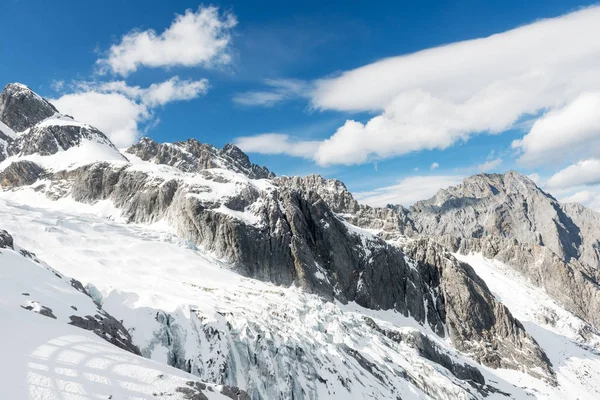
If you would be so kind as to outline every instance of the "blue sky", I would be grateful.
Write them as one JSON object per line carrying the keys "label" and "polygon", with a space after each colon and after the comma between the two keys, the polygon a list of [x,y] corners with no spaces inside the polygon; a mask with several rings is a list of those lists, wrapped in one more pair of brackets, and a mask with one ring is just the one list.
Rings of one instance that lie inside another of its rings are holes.
{"label": "blue sky", "polygon": [[[531,175],[559,197],[580,201],[595,208],[600,207],[595,169],[600,125],[578,110],[594,110],[599,87],[594,79],[570,83],[570,74],[584,76],[600,64],[593,31],[580,48],[567,42],[582,37],[576,26],[600,25],[592,1],[459,1],[393,2],[376,6],[359,1],[297,2],[262,1],[201,3],[190,1],[113,1],[95,2],[2,0],[0,34],[0,86],[16,81],[24,83],[76,118],[99,125],[117,144],[125,146],[143,134],[161,142],[193,138],[219,146],[234,141],[249,153],[253,161],[284,175],[318,173],[343,180],[361,198],[371,203],[410,202],[473,173],[515,170]],[[177,15],[197,16],[214,6],[206,20],[221,27],[207,34],[205,25],[197,28],[208,37],[197,41],[190,35],[166,40],[162,34],[177,25]],[[527,25],[545,18],[554,19],[541,32],[566,31],[546,46]],[[555,139],[572,135],[572,155],[562,157],[562,147],[548,148],[543,142]],[[500,38],[461,47],[452,44],[501,33]],[[582,9],[579,23],[561,25],[565,15]],[[571,129],[563,114],[589,123]],[[149,48],[137,39],[154,30]],[[149,90],[168,81],[170,91]],[[412,53],[434,48],[431,57]],[[366,124],[381,115],[384,124]],[[497,95],[488,97],[489,91],[500,88]],[[519,146],[512,142],[531,136]],[[385,65],[377,61],[396,56]],[[514,34],[501,34],[525,26]]]}

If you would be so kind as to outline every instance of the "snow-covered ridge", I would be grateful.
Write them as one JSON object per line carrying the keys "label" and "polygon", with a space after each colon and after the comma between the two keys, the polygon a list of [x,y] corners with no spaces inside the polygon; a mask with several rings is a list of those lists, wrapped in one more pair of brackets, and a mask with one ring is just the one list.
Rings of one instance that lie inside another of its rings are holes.
{"label": "snow-covered ridge", "polygon": [[39,400],[97,398],[112,399],[141,398],[165,398],[177,400],[189,399],[202,392],[209,400],[244,399],[232,394],[240,392],[234,388],[205,384],[184,372],[144,358],[134,353],[139,350],[132,346],[129,334],[120,323],[100,309],[86,293],[82,285],[66,277],[39,260],[31,253],[15,245],[11,237],[4,231],[0,231],[0,316],[8,328],[0,331],[0,351],[4,361],[0,363],[3,398]]}
{"label": "snow-covered ridge", "polygon": [[[318,399],[376,398],[431,399],[502,399],[505,392],[524,399],[526,392],[511,385],[492,370],[479,366],[458,353],[428,328],[395,311],[373,311],[351,304],[332,303],[294,288],[284,288],[240,276],[216,259],[197,250],[187,242],[161,229],[113,222],[75,209],[65,203],[61,211],[54,202],[41,202],[55,209],[29,205],[23,205],[22,198],[18,203],[0,199],[0,212],[7,215],[5,226],[14,231],[16,240],[36,246],[40,256],[86,282],[93,282],[102,295],[103,308],[122,319],[144,356],[177,366],[205,380],[249,388],[252,398],[277,398],[283,393],[294,393],[299,398]],[[421,334],[435,347],[421,347]],[[486,380],[484,386],[466,378]],[[443,358],[446,366],[439,364]]]}

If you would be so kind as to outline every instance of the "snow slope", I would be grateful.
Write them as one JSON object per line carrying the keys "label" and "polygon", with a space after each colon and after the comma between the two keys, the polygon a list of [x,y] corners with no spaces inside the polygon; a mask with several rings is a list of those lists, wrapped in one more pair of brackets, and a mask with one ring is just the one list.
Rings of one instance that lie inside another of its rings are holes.
{"label": "snow slope", "polygon": [[454,254],[456,258],[470,264],[476,272],[486,283],[494,295],[509,308],[513,315],[521,321],[527,330],[544,349],[552,363],[557,374],[559,387],[552,388],[542,385],[537,381],[523,375],[516,377],[512,371],[499,371],[498,374],[520,386],[531,388],[540,398],[557,399],[600,399],[600,333],[595,330],[591,326],[562,307],[540,288],[528,283],[526,279],[509,267],[499,261],[486,259],[480,254],[461,255]]}
{"label": "snow slope", "polygon": [[[144,399],[153,398],[188,399],[186,392],[193,391],[188,382],[196,383],[196,378],[184,372],[144,358],[116,347],[92,332],[68,324],[72,315],[95,315],[98,311],[97,307],[88,296],[72,286],[69,279],[28,254],[17,248],[0,248],[0,318],[3,327],[0,331],[0,353],[3,361],[0,365],[0,398],[5,399],[67,400],[76,399]],[[212,392],[207,388],[204,392],[210,400],[227,399],[216,386],[211,386]]]}
{"label": "snow slope", "polygon": [[108,204],[86,205],[65,200],[54,202],[26,189],[0,194],[0,213],[4,215],[3,226],[12,232],[16,240],[37,252],[38,256],[85,283],[93,283],[101,294],[104,309],[123,321],[144,356],[182,368],[209,382],[238,386],[248,390],[253,398],[279,398],[281,393],[294,393],[296,398],[318,399],[396,399],[461,399],[484,398],[484,394],[463,380],[457,379],[448,369],[425,358],[407,341],[396,342],[368,326],[366,317],[372,318],[380,328],[400,334],[423,333],[454,362],[479,367],[487,383],[487,398],[529,398],[536,390],[516,387],[509,382],[533,380],[520,373],[489,370],[454,352],[450,344],[413,320],[391,311],[381,312],[364,309],[354,304],[344,305],[328,302],[294,288],[283,288],[243,277],[229,270],[225,264],[172,234],[164,224],[146,225],[123,224]]}

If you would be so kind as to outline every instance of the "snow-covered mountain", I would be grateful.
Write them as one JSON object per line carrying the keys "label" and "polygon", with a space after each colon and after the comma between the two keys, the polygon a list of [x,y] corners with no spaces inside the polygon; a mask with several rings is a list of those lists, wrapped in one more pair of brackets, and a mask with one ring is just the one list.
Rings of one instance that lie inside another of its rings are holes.
{"label": "snow-covered mountain", "polygon": [[[519,174],[478,175],[409,209],[398,206],[375,208],[359,204],[341,182],[318,177],[276,177],[266,168],[255,165],[233,144],[220,149],[193,140],[163,145],[146,138],[120,153],[98,129],[65,116],[23,85],[11,84],[0,94],[0,127],[4,158],[0,165],[0,211],[7,238],[38,254],[22,253],[11,244],[1,257],[11,272],[3,282],[21,282],[39,297],[23,300],[17,284],[0,294],[2,309],[21,331],[20,318],[44,330],[49,308],[57,318],[44,342],[73,334],[69,319],[86,321],[76,334],[104,342],[101,347],[127,356],[128,384],[145,388],[138,393],[116,392],[120,397],[196,398],[223,393],[233,398],[270,399],[380,398],[385,399],[573,398],[590,399],[600,396],[599,322],[598,309],[596,213],[578,206],[561,204]],[[71,392],[62,372],[44,376],[57,398],[84,398],[107,388],[131,388],[114,376],[76,380],[78,390]],[[34,397],[38,383],[26,381],[29,366],[16,372],[10,388]],[[119,327],[105,335],[95,327],[104,320]],[[87,377],[87,367],[78,363],[70,372]],[[87,285],[74,284],[61,277],[62,287],[55,282],[64,273]],[[36,353],[25,348],[15,356],[24,361]],[[135,368],[165,371],[150,377]],[[69,295],[88,305],[81,312]],[[123,348],[111,350],[111,339]],[[176,379],[193,380],[189,386]],[[10,347],[10,336],[2,344]]]}

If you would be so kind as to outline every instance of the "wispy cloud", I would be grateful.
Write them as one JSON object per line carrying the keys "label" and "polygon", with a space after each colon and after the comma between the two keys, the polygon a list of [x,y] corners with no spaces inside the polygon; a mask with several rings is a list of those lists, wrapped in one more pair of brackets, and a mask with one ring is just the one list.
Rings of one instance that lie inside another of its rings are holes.
{"label": "wispy cloud", "polygon": [[[600,145],[600,90],[599,91],[582,93],[564,106],[550,111],[534,122],[529,132],[520,140],[513,141],[512,147],[521,151],[519,161],[527,165],[537,165],[561,161],[578,159],[592,155],[599,155]],[[596,89],[600,89],[597,85]]]}
{"label": "wispy cloud", "polygon": [[111,72],[119,75],[126,76],[140,67],[207,66],[229,63],[232,59],[229,51],[231,40],[231,29],[237,25],[237,18],[231,13],[220,14],[216,7],[201,7],[196,11],[188,10],[182,15],[177,15],[170,27],[160,34],[153,30],[135,30],[123,36],[118,44],[114,44],[107,52],[106,56],[96,61],[101,73]]}
{"label": "wispy cloud", "polygon": [[284,134],[270,133],[255,136],[239,137],[234,140],[234,143],[244,151],[266,154],[284,154],[298,157],[311,158],[319,144],[319,141],[296,141],[288,135]]}
{"label": "wispy cloud", "polygon": [[258,91],[252,91],[236,94],[233,98],[233,102],[247,106],[271,106],[294,98],[303,97],[310,97],[311,85],[303,81],[290,79],[269,79],[264,82],[269,87],[268,90]]}
{"label": "wispy cloud", "polygon": [[480,172],[487,172],[496,169],[502,164],[503,160],[500,158],[495,158],[497,159],[489,160],[481,164],[477,165],[477,170]]}
{"label": "wispy cloud", "polygon": [[389,204],[400,204],[407,207],[412,205],[418,201],[430,198],[440,189],[459,184],[462,180],[462,176],[450,175],[435,175],[431,176],[413,176],[407,177],[399,181],[398,184],[380,188],[365,192],[359,192],[353,193],[356,199],[362,203],[378,207],[385,206]]}

